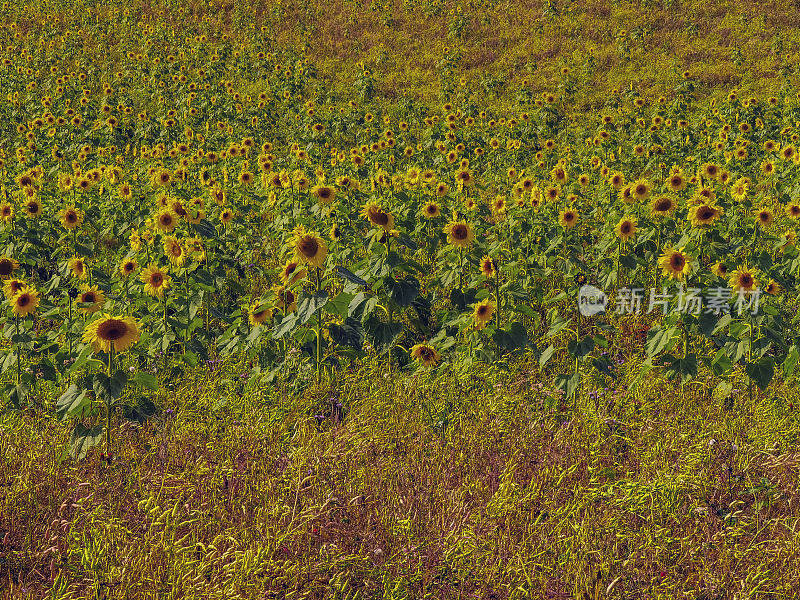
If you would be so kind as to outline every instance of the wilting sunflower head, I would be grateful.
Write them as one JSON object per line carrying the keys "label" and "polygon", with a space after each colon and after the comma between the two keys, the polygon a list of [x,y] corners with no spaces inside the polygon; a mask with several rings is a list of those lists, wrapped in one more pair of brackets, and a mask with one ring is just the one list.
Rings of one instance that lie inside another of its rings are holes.
{"label": "wilting sunflower head", "polygon": [[307,269],[302,268],[302,263],[298,260],[288,260],[280,272],[280,278],[283,284],[288,286],[303,278],[307,275]]}
{"label": "wilting sunflower head", "polygon": [[559,217],[559,224],[566,228],[566,229],[570,229],[576,225],[579,219],[579,215],[576,209],[566,209],[560,212]]}
{"label": "wilting sunflower head", "polygon": [[484,256],[481,260],[480,267],[481,272],[485,277],[489,278],[493,278],[497,273],[497,266],[496,261],[492,258],[488,256]]}
{"label": "wilting sunflower head", "polygon": [[171,264],[179,267],[186,263],[187,253],[180,241],[172,235],[165,238],[163,246],[164,252]]}
{"label": "wilting sunflower head", "polygon": [[11,276],[20,266],[18,261],[12,258],[2,256],[0,259],[0,279],[4,280],[10,278]]}
{"label": "wilting sunflower head", "polygon": [[275,307],[287,314],[296,311],[297,307],[297,298],[293,291],[283,286],[278,286],[273,289],[276,298],[275,303]]}
{"label": "wilting sunflower head", "polygon": [[123,260],[120,264],[119,269],[121,276],[126,278],[137,271],[139,267],[138,262],[133,258]]}
{"label": "wilting sunflower head", "polygon": [[341,237],[341,232],[340,228],[338,224],[334,224],[331,228],[329,233],[330,237],[334,242],[338,241]]}
{"label": "wilting sunflower head", "polygon": [[171,277],[169,276],[166,268],[162,268],[152,262],[140,275],[140,279],[144,284],[144,289],[147,294],[162,299],[166,289],[169,289],[171,282]]}
{"label": "wilting sunflower head", "polygon": [[248,311],[248,320],[252,327],[256,327],[261,325],[272,318],[273,314],[273,309],[260,301],[253,304]]}
{"label": "wilting sunflower head", "polygon": [[439,204],[435,202],[428,202],[423,205],[421,212],[422,216],[427,219],[432,219],[441,216],[441,208]]}
{"label": "wilting sunflower head", "polygon": [[39,295],[36,289],[32,287],[26,286],[20,290],[9,299],[9,303],[15,316],[24,317],[34,312],[37,308],[39,304]]}
{"label": "wilting sunflower head", "polygon": [[428,344],[417,344],[412,347],[411,352],[411,356],[419,362],[423,367],[431,367],[436,365],[441,360],[441,356],[438,351]]}
{"label": "wilting sunflower head", "polygon": [[729,270],[726,264],[722,262],[718,262],[711,266],[711,271],[718,277],[725,279],[729,274]]}
{"label": "wilting sunflower head", "polygon": [[756,270],[745,265],[732,272],[728,283],[734,291],[750,291],[758,286],[757,274]]}
{"label": "wilting sunflower head", "polygon": [[473,229],[469,224],[463,221],[452,221],[445,226],[443,230],[447,235],[447,240],[449,244],[461,248],[467,248],[472,244],[475,238]]}
{"label": "wilting sunflower head", "polygon": [[485,299],[474,307],[473,318],[476,329],[484,329],[495,313],[495,304],[489,300]]}
{"label": "wilting sunflower head", "polygon": [[764,291],[771,295],[779,295],[783,288],[776,282],[771,278],[766,286],[765,285]]}
{"label": "wilting sunflower head", "polygon": [[140,335],[139,325],[133,317],[117,316],[102,314],[87,325],[83,335],[84,342],[92,345],[94,352],[110,352],[112,348],[116,352],[124,352],[139,341]]}
{"label": "wilting sunflower head", "polygon": [[676,209],[677,205],[676,201],[670,196],[659,196],[654,199],[651,204],[651,214],[654,216],[664,216],[672,212]]}
{"label": "wilting sunflower head", "polygon": [[625,216],[616,224],[614,231],[616,236],[622,240],[628,240],[632,238],[636,235],[637,227],[637,222],[635,218],[627,216]]}
{"label": "wilting sunflower head", "polygon": [[0,218],[5,224],[10,223],[13,219],[14,213],[14,209],[12,205],[7,202],[3,202],[0,206]]}
{"label": "wilting sunflower head", "polygon": [[90,314],[100,311],[106,300],[104,293],[96,286],[92,286],[87,288],[78,294],[75,301],[76,305],[78,305],[78,310],[86,314]]}
{"label": "wilting sunflower head", "polygon": [[667,248],[659,259],[659,265],[662,269],[664,275],[676,280],[682,281],[684,277],[690,273],[691,269],[689,258],[681,249],[677,249]]}
{"label": "wilting sunflower head", "polygon": [[60,222],[63,227],[69,230],[75,229],[82,224],[84,217],[83,212],[73,206],[69,206],[62,209],[59,213]]}
{"label": "wilting sunflower head", "polygon": [[317,232],[307,231],[300,225],[293,232],[292,236],[289,241],[290,248],[294,251],[295,258],[299,261],[321,269],[324,265],[328,251],[327,245]]}
{"label": "wilting sunflower head", "polygon": [[162,232],[172,232],[176,227],[178,219],[178,215],[169,207],[165,207],[158,211],[155,218],[155,225],[158,230]]}
{"label": "wilting sunflower head", "polygon": [[381,227],[387,232],[393,230],[395,224],[394,217],[389,213],[384,211],[377,203],[369,202],[362,208],[361,215],[369,221],[374,226]]}
{"label": "wilting sunflower head", "polygon": [[82,280],[88,278],[88,268],[85,261],[85,258],[81,257],[73,256],[68,262],[68,267],[73,277],[77,278]]}

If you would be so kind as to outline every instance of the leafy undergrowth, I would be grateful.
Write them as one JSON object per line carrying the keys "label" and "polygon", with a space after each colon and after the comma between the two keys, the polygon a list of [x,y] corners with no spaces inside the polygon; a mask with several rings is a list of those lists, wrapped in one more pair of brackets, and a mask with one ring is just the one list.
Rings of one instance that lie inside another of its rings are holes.
{"label": "leafy undergrowth", "polygon": [[385,374],[376,368],[342,375],[335,384],[287,396],[276,388],[240,391],[217,371],[199,369],[158,396],[159,415],[141,427],[127,424],[115,438],[112,464],[102,461],[97,448],[78,464],[62,455],[67,433],[54,419],[29,412],[3,414],[0,445],[0,598],[654,598],[787,598],[800,587],[800,534],[797,529],[800,422],[796,389],[775,385],[750,400],[743,382],[730,399],[719,400],[700,383],[681,388],[650,377],[628,394],[624,386],[583,390],[577,406],[560,400],[522,363],[510,371],[488,370],[469,377]]}

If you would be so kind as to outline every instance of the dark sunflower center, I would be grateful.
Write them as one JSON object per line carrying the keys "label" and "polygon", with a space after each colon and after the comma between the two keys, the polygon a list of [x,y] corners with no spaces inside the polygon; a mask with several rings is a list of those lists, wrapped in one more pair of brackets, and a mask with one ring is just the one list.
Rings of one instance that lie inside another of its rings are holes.
{"label": "dark sunflower center", "polygon": [[671,256],[670,263],[672,268],[678,270],[682,269],[685,264],[685,259],[680,253],[676,253]]}
{"label": "dark sunflower center", "polygon": [[488,310],[488,306],[483,305],[478,308],[478,315],[482,317],[483,317],[487,314]]}
{"label": "dark sunflower center", "polygon": [[18,306],[23,307],[27,306],[30,302],[30,296],[27,294],[23,294],[18,298],[17,302]]}
{"label": "dark sunflower center", "polygon": [[761,221],[765,221],[765,222],[769,220],[771,216],[769,212],[764,211],[759,213],[759,217]]}
{"label": "dark sunflower center", "polygon": [[670,209],[671,205],[670,201],[666,199],[662,199],[657,202],[655,206],[655,210],[661,212],[665,212]]}
{"label": "dark sunflower center", "polygon": [[714,210],[709,207],[703,207],[698,211],[698,215],[701,220],[707,220],[711,219],[714,215]]}
{"label": "dark sunflower center", "polygon": [[101,323],[98,327],[97,333],[99,338],[105,341],[116,341],[125,336],[128,332],[128,326],[124,321],[117,319],[107,319]]}
{"label": "dark sunflower center", "polygon": [[160,287],[163,282],[163,276],[162,274],[157,272],[158,273],[153,273],[150,278],[150,282],[151,286],[156,287]]}
{"label": "dark sunflower center", "polygon": [[83,296],[81,300],[83,302],[90,303],[94,303],[98,300],[93,292],[86,292]]}
{"label": "dark sunflower center", "polygon": [[466,226],[462,224],[458,224],[460,225],[455,225],[452,229],[452,234],[455,239],[460,240],[465,240],[468,235],[468,231]]}
{"label": "dark sunflower center", "polygon": [[319,249],[319,245],[317,241],[314,237],[310,236],[305,236],[300,240],[299,247],[300,252],[306,257],[309,258],[313,258],[317,253]]}
{"label": "dark sunflower center", "polygon": [[387,214],[381,211],[377,211],[373,213],[373,219],[376,224],[383,226],[389,223],[389,218]]}
{"label": "dark sunflower center", "polygon": [[31,213],[37,213],[39,209],[39,204],[36,202],[31,202],[28,204],[28,208]]}
{"label": "dark sunflower center", "polygon": [[751,275],[747,273],[745,273],[741,275],[740,279],[740,283],[745,287],[750,287],[753,283],[753,279]]}
{"label": "dark sunflower center", "polygon": [[69,223],[73,223],[77,221],[77,215],[73,212],[68,212],[66,215],[66,221]]}
{"label": "dark sunflower center", "polygon": [[6,259],[0,259],[0,276],[5,276],[10,275],[13,271],[13,264],[10,260]]}
{"label": "dark sunflower center", "polygon": [[621,226],[620,230],[623,234],[627,234],[631,232],[632,228],[632,224],[629,222],[624,222]]}

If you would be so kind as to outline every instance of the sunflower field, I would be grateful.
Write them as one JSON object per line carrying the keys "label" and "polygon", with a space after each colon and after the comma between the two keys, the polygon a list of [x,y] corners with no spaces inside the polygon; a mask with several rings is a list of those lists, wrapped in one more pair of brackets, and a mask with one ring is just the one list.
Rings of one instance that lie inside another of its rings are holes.
{"label": "sunflower field", "polygon": [[[794,44],[779,40],[782,66],[766,86],[746,92],[673,59],[672,74],[646,87],[633,80],[591,96],[572,67],[508,82],[456,59],[476,25],[461,5],[425,6],[432,19],[447,14],[449,46],[440,55],[441,96],[386,93],[379,79],[388,59],[350,63],[345,86],[307,30],[312,9],[281,3],[249,10],[229,4],[86,3],[72,9],[44,1],[38,8],[5,6],[0,26],[0,270],[3,298],[0,373],[4,465],[0,474],[0,597],[549,598],[788,598],[800,588],[791,515],[797,495],[800,250],[800,87],[789,60]],[[568,21],[568,13],[549,1],[539,8],[545,23]],[[469,487],[447,484],[448,463],[472,474]],[[278,25],[292,15],[301,43],[290,45]],[[566,484],[578,496],[544,498]],[[199,491],[208,480],[217,509]],[[126,538],[143,542],[123,557]],[[257,469],[282,463],[275,477]],[[380,455],[404,453],[384,466]]]}

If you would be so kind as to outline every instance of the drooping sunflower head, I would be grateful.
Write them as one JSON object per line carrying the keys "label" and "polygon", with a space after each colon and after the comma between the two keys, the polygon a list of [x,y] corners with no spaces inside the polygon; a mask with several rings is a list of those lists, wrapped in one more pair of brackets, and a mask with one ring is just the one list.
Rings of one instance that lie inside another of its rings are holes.
{"label": "drooping sunflower head", "polygon": [[789,218],[796,219],[800,218],[800,203],[792,202],[786,205],[785,210],[786,214]]}
{"label": "drooping sunflower head", "polygon": [[726,264],[722,262],[716,262],[711,268],[711,270],[716,276],[724,279],[728,276],[729,270]]}
{"label": "drooping sunflower head", "polygon": [[163,246],[164,252],[171,264],[177,266],[182,266],[186,262],[187,254],[183,246],[179,240],[173,236],[169,236],[165,238]]}
{"label": "drooping sunflower head", "polygon": [[475,238],[474,231],[470,225],[463,221],[452,221],[445,226],[444,231],[447,235],[447,240],[449,244],[461,248],[467,248],[472,244]]}
{"label": "drooping sunflower head", "polygon": [[441,356],[437,350],[430,345],[425,343],[414,345],[411,350],[411,356],[419,362],[423,367],[431,367],[436,365],[441,360]]}
{"label": "drooping sunflower head", "polygon": [[166,268],[161,268],[153,262],[140,274],[140,279],[144,284],[144,289],[147,294],[155,297],[162,298],[166,289],[170,289],[171,279]]}
{"label": "drooping sunflower head", "polygon": [[10,278],[11,276],[20,266],[18,261],[12,258],[2,256],[0,259],[0,279],[4,280]]}
{"label": "drooping sunflower head", "polygon": [[771,278],[766,286],[765,285],[764,291],[771,295],[779,295],[782,290],[782,286],[776,282]]}
{"label": "drooping sunflower head", "polygon": [[24,317],[34,312],[37,308],[40,302],[39,295],[36,289],[32,287],[26,286],[12,296],[9,300],[13,313],[19,317]]}
{"label": "drooping sunflower head", "polygon": [[473,314],[473,319],[476,329],[484,329],[490,320],[491,321],[495,311],[495,304],[489,300],[485,299],[474,307]]}
{"label": "drooping sunflower head", "polygon": [[290,285],[303,278],[307,275],[307,269],[303,268],[301,262],[298,260],[288,260],[281,270],[280,274],[280,278],[284,285]]}
{"label": "drooping sunflower head", "polygon": [[664,216],[672,212],[676,209],[677,205],[676,201],[670,196],[659,196],[654,199],[651,205],[651,213],[655,216]]}
{"label": "drooping sunflower head", "polygon": [[664,275],[676,280],[681,280],[691,272],[691,265],[688,256],[684,253],[682,249],[677,249],[667,248],[659,259],[659,265],[662,269]]}
{"label": "drooping sunflower head", "polygon": [[327,257],[328,249],[325,241],[321,238],[317,232],[307,231],[300,225],[293,232],[292,236],[289,241],[289,246],[294,252],[296,259],[301,262],[311,265],[318,268],[322,268]]}
{"label": "drooping sunflower head", "polygon": [[497,270],[497,265],[495,260],[489,256],[485,256],[481,259],[480,268],[481,272],[484,276],[488,278],[492,278],[496,276]]}
{"label": "drooping sunflower head", "polygon": [[88,268],[85,261],[86,259],[82,257],[73,256],[68,262],[68,267],[73,277],[77,278],[82,280],[88,278]]}
{"label": "drooping sunflower head", "polygon": [[387,232],[393,230],[395,222],[392,214],[385,211],[377,204],[373,202],[369,202],[362,208],[361,215],[369,221],[374,226],[383,228]]}
{"label": "drooping sunflower head", "polygon": [[4,293],[7,299],[10,299],[19,292],[27,288],[27,283],[21,279],[12,278],[4,281],[3,288]]}
{"label": "drooping sunflower head", "polygon": [[110,352],[113,348],[114,352],[124,352],[137,343],[140,337],[139,325],[133,317],[115,316],[107,314],[102,314],[87,325],[83,335],[84,342],[92,345],[94,352]]}
{"label": "drooping sunflower head", "polygon": [[293,312],[297,309],[297,298],[293,291],[283,286],[278,286],[273,289],[276,299],[276,308],[282,311],[286,314]]}
{"label": "drooping sunflower head", "polygon": [[14,213],[14,209],[12,205],[7,202],[3,202],[0,206],[0,218],[5,224],[10,223],[13,219]]}
{"label": "drooping sunflower head", "polygon": [[78,306],[78,310],[85,314],[89,314],[97,312],[101,309],[106,300],[104,293],[96,286],[92,286],[79,293],[75,301]]}
{"label": "drooping sunflower head", "polygon": [[265,304],[259,301],[254,303],[248,310],[248,322],[254,327],[260,326],[268,320],[272,318],[273,314],[273,310]]}
{"label": "drooping sunflower head", "polygon": [[717,205],[706,203],[691,206],[688,216],[689,220],[693,226],[698,227],[712,224],[721,217],[723,211]]}

